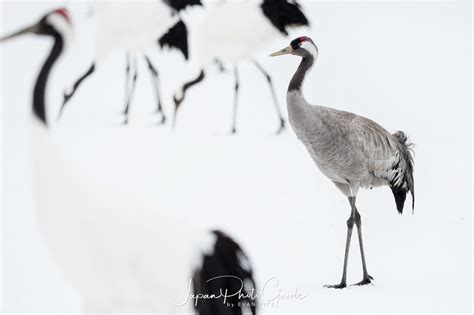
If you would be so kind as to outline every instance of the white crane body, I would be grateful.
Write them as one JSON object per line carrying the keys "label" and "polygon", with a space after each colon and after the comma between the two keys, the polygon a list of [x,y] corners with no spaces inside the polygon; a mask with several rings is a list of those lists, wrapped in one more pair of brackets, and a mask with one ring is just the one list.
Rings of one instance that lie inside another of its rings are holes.
{"label": "white crane body", "polygon": [[[151,133],[149,137],[122,134],[119,148],[111,149],[110,143],[117,141],[117,129],[102,133],[95,130],[80,130],[76,133],[59,128],[49,129],[45,104],[49,74],[64,50],[64,23],[71,23],[66,9],[57,9],[47,14],[37,23],[11,35],[0,38],[0,42],[24,34],[32,33],[53,38],[53,46],[40,71],[33,93],[32,148],[34,201],[44,239],[66,279],[79,291],[86,313],[189,313],[225,315],[234,314],[240,315],[247,309],[255,315],[256,306],[238,305],[238,302],[250,302],[250,298],[231,297],[234,306],[230,307],[217,298],[199,302],[196,308],[190,294],[218,294],[216,288],[225,288],[235,287],[234,276],[243,281],[242,293],[246,294],[255,287],[251,268],[246,256],[238,244],[221,231],[207,231],[185,222],[171,212],[161,208],[157,199],[152,200],[140,193],[132,193],[136,183],[123,176],[122,164],[117,161],[133,144],[147,142],[154,144],[156,139]],[[136,156],[145,156],[152,160],[147,178],[161,178],[158,170],[153,167],[157,158],[149,155],[148,146],[141,146],[142,152],[136,152]],[[218,277],[212,284],[208,281]]]}
{"label": "white crane body", "polygon": [[[96,133],[63,136],[57,134],[62,129],[50,130],[33,118],[32,138],[34,163],[33,174],[35,203],[42,234],[56,262],[68,281],[80,293],[85,311],[97,313],[154,312],[165,312],[192,311],[192,303],[184,306],[180,305],[185,299],[193,272],[199,270],[203,254],[212,254],[215,238],[207,232],[175,218],[168,212],[160,208],[159,204],[144,200],[143,196],[130,193],[135,182],[124,183],[117,169],[117,158],[125,154],[102,146],[103,150],[96,146],[92,147],[87,143],[101,141],[111,143],[112,134]],[[137,140],[130,137],[121,141],[124,145]],[[149,176],[160,177],[151,166]],[[80,154],[81,160],[74,158],[73,153]],[[74,142],[79,146],[68,150]],[[120,185],[110,185],[115,181],[120,181]],[[107,163],[114,158],[114,163]]]}
{"label": "white crane body", "polygon": [[166,46],[179,49],[187,60],[188,56],[187,29],[177,12],[191,5],[201,5],[200,0],[144,0],[140,1],[94,1],[95,27],[96,31],[94,39],[95,47],[95,58],[89,67],[64,94],[64,99],[58,117],[60,117],[66,105],[74,95],[86,78],[90,76],[103,61],[112,51],[121,50],[127,53],[125,89],[124,125],[128,123],[130,104],[132,100],[138,75],[137,62],[137,57],[144,57],[151,75],[157,106],[157,113],[162,115],[161,124],[165,123],[166,118],[162,106],[160,94],[158,71],[149,57],[145,55],[145,50],[158,44],[162,47]]}
{"label": "white crane body", "polygon": [[175,111],[173,125],[175,125],[178,110],[186,95],[186,91],[193,86],[203,81],[206,76],[209,76],[216,72],[211,71],[216,64],[221,66],[223,71],[222,63],[234,67],[235,86],[234,101],[231,133],[236,133],[238,94],[240,83],[238,72],[239,62],[251,61],[264,76],[269,86],[274,107],[279,120],[279,127],[277,134],[285,129],[285,121],[282,115],[274,89],[271,76],[256,60],[258,54],[270,44],[276,40],[288,35],[289,30],[298,27],[309,26],[309,22],[297,1],[293,0],[248,0],[244,1],[228,1],[217,4],[211,8],[204,19],[199,37],[199,54],[202,67],[198,76],[194,79],[183,84],[174,94]]}
{"label": "white crane body", "polygon": [[251,62],[256,55],[277,39],[284,37],[270,22],[262,13],[259,2],[253,1],[229,1],[220,5],[216,5],[208,10],[199,30],[198,52],[201,63],[205,69],[211,67],[215,59],[219,59],[226,64],[233,65],[243,61]]}
{"label": "white crane body", "polygon": [[171,10],[166,4],[161,1],[96,1],[94,4],[94,9],[96,28],[96,35],[95,39],[96,49],[96,60],[100,62],[104,58],[112,51],[120,49],[134,55],[140,55],[148,48],[155,46],[160,35],[165,33],[169,28],[179,20],[178,16],[172,14]]}

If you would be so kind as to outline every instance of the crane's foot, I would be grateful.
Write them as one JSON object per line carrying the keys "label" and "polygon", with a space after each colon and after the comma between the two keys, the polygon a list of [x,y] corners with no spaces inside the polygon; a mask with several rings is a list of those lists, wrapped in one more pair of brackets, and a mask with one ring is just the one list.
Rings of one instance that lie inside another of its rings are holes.
{"label": "crane's foot", "polygon": [[159,110],[155,111],[156,114],[161,116],[161,118],[157,123],[157,125],[164,125],[167,119],[167,118],[163,112],[162,110],[158,109]]}
{"label": "crane's foot", "polygon": [[159,120],[158,125],[164,125],[167,119],[165,115],[162,115],[162,117],[160,121]]}
{"label": "crane's foot", "polygon": [[122,123],[122,125],[125,125],[123,126],[128,125],[129,121],[127,116]]}
{"label": "crane's foot", "polygon": [[340,284],[334,285],[326,285],[323,287],[327,288],[340,289],[346,288],[347,286],[346,282],[341,282]]}
{"label": "crane's foot", "polygon": [[237,132],[235,127],[233,127],[230,133],[231,135],[235,135]]}
{"label": "crane's foot", "polygon": [[281,134],[281,133],[285,128],[285,121],[284,119],[280,119],[280,126],[278,130],[277,130],[275,134],[277,135]]}
{"label": "crane's foot", "polygon": [[363,280],[353,285],[361,286],[366,285],[367,285],[372,283],[373,277],[372,277],[369,275],[365,276],[364,276]]}

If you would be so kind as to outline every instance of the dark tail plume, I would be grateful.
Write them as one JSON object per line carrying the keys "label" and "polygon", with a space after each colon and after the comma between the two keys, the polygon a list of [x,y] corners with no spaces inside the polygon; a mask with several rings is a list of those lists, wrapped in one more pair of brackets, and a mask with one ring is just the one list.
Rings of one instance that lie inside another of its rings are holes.
{"label": "dark tail plume", "polygon": [[413,144],[408,141],[407,137],[404,132],[399,131],[392,135],[396,141],[398,149],[401,155],[400,161],[397,165],[400,172],[399,176],[404,177],[400,184],[396,185],[390,185],[395,198],[397,209],[400,214],[403,212],[404,204],[406,199],[406,195],[409,191],[412,196],[412,211],[414,211],[415,196],[414,187],[414,178],[413,174],[414,170],[413,151]]}
{"label": "dark tail plume", "polygon": [[[247,257],[239,245],[227,235],[219,231],[211,232],[216,236],[216,240],[213,253],[203,257],[203,263],[201,269],[196,271],[193,278],[194,294],[210,295],[214,294],[217,298],[203,299],[199,300],[197,305],[196,310],[199,315],[239,315],[243,314],[243,308],[249,308],[252,314],[256,314],[255,284],[252,271]],[[222,303],[224,298],[219,296],[226,293],[227,289],[227,296],[234,295],[227,298],[226,303]],[[241,294],[232,295],[240,291],[241,289]]]}

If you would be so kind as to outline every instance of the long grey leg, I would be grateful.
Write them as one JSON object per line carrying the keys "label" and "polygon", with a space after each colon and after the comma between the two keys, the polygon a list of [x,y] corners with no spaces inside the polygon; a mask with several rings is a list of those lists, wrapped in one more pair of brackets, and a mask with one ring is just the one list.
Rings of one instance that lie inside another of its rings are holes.
{"label": "long grey leg", "polygon": [[151,75],[152,83],[154,90],[157,103],[157,113],[161,114],[162,120],[161,118],[160,124],[164,124],[166,120],[166,117],[163,111],[161,99],[160,94],[159,81],[159,77],[158,72],[156,68],[151,61],[148,56],[144,55],[146,61]]}
{"label": "long grey leg", "polygon": [[129,92],[127,101],[124,112],[125,118],[123,124],[128,124],[129,113],[130,105],[134,92],[136,84],[138,74],[137,67],[137,62],[135,57],[133,60],[133,62],[134,74],[132,80]]}
{"label": "long grey leg", "polygon": [[254,60],[254,63],[256,66],[262,73],[265,77],[269,85],[272,96],[275,109],[280,121],[280,125],[279,128],[276,133],[277,134],[281,133],[284,130],[285,126],[285,121],[282,115],[278,102],[272,81],[271,77],[270,76],[258,62]]}
{"label": "long grey leg", "polygon": [[234,71],[235,81],[235,85],[234,87],[235,91],[234,98],[233,111],[232,124],[232,128],[231,133],[234,134],[236,133],[236,127],[237,113],[238,97],[239,83],[238,70],[237,66],[235,66]]}
{"label": "long grey leg", "polygon": [[359,244],[361,256],[363,271],[363,280],[355,284],[358,285],[363,285],[370,284],[373,279],[368,273],[367,270],[365,255],[363,245],[362,235],[361,224],[361,217],[359,213],[356,208],[355,217],[355,223],[357,228],[358,234]]}
{"label": "long grey leg", "polygon": [[351,205],[351,214],[348,220],[347,221],[347,232],[345,252],[342,278],[340,284],[334,285],[328,285],[325,287],[338,289],[345,288],[347,285],[346,279],[347,271],[348,260],[350,245],[352,232],[355,221],[356,211],[357,211],[355,207],[355,197],[349,197],[349,201]]}

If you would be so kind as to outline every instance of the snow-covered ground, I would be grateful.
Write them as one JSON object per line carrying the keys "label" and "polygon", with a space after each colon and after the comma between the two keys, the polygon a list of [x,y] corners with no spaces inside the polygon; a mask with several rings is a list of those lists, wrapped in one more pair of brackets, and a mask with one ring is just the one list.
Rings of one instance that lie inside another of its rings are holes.
{"label": "snow-covered ground", "polygon": [[[236,238],[250,255],[260,287],[271,278],[277,278],[283,294],[297,290],[308,296],[301,300],[281,301],[278,307],[266,306],[261,309],[263,313],[376,312],[471,312],[472,294],[472,165],[471,34],[472,10],[470,1],[444,2],[331,2],[301,1],[312,22],[312,28],[291,35],[307,35],[313,38],[321,51],[318,63],[306,83],[305,96],[312,102],[354,112],[377,121],[389,131],[404,130],[416,144],[415,168],[416,204],[414,216],[407,207],[403,216],[398,215],[389,188],[359,192],[358,206],[362,216],[369,273],[375,278],[374,285],[337,291],[323,288],[340,280],[349,204],[340,193],[316,168],[290,129],[278,137],[271,135],[278,125],[265,80],[251,64],[241,65],[241,92],[237,136],[229,136],[233,91],[232,72],[212,78],[190,92],[182,108],[176,130],[153,125],[153,96],[145,63],[140,63],[140,74],[129,127],[120,127],[117,123],[123,100],[124,56],[113,54],[81,89],[54,130],[61,141],[59,146],[69,158],[110,184],[141,196],[161,209],[198,226],[223,228]],[[51,42],[43,37],[27,36],[1,45],[2,169],[2,305],[5,312],[81,312],[79,295],[60,273],[42,240],[32,199],[31,182],[30,108],[32,88],[39,68],[50,49]],[[62,97],[62,90],[89,66],[93,52],[93,23],[85,18],[88,10],[84,3],[68,4],[74,14],[76,30],[74,41],[54,69],[48,90],[49,114],[54,117]],[[152,48],[150,55],[159,67],[163,88],[166,113],[172,113],[171,95],[182,82],[198,75],[199,63],[195,55],[187,65],[177,53],[158,53]],[[1,35],[34,21],[49,9],[65,3],[7,2],[1,4]],[[267,54],[288,44],[289,40],[281,39],[270,46],[257,58],[273,76],[279,100],[283,109],[287,84],[299,61],[296,57],[267,58]],[[349,261],[349,283],[358,282],[362,276],[357,244],[354,240]],[[188,11],[190,26],[201,17],[200,9]],[[102,151],[105,145],[108,155],[90,154],[92,150]],[[94,130],[77,136],[78,128]],[[107,169],[93,169],[98,165],[109,163]],[[193,28],[191,48],[196,46]]]}

